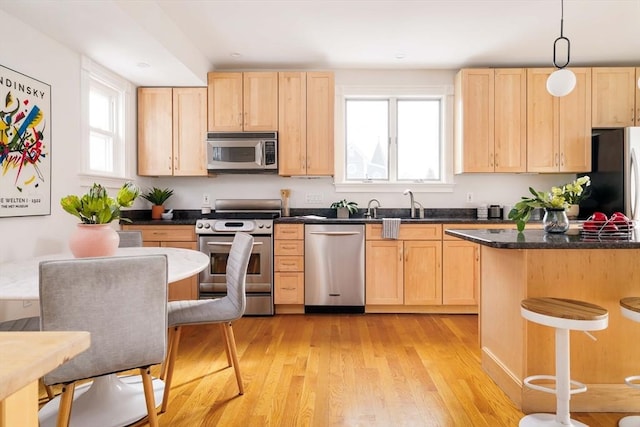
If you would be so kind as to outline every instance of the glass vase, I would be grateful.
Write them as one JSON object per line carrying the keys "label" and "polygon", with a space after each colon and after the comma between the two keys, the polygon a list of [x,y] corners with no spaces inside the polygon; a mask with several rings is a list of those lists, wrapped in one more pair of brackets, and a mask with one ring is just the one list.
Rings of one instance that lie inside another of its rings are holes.
{"label": "glass vase", "polygon": [[542,222],[544,231],[548,233],[565,233],[569,228],[569,220],[566,213],[565,209],[561,208],[546,208]]}

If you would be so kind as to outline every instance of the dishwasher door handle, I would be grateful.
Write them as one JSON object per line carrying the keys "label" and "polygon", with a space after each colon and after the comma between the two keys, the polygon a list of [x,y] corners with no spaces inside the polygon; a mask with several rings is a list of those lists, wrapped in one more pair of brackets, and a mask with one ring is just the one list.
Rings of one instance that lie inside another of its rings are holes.
{"label": "dishwasher door handle", "polygon": [[360,234],[362,233],[358,232],[330,232],[326,231],[328,232],[311,232],[308,234],[319,235],[338,236],[361,235]]}

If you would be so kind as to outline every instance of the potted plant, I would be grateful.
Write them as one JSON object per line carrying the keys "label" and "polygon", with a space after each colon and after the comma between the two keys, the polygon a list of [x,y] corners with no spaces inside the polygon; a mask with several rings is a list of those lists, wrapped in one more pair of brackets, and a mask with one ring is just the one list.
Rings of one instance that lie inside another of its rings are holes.
{"label": "potted plant", "polygon": [[356,202],[349,201],[349,202],[345,199],[339,201],[333,202],[330,207],[337,210],[337,218],[349,218],[350,214],[358,212],[358,206]]}
{"label": "potted plant", "polygon": [[161,189],[156,187],[153,187],[140,196],[152,203],[152,219],[161,219],[161,216],[164,211],[164,204],[173,194],[173,190],[168,188]]}
{"label": "potted plant", "polygon": [[569,224],[565,210],[570,204],[578,202],[584,197],[585,193],[584,188],[590,185],[590,180],[588,176],[584,176],[560,187],[552,187],[550,192],[541,192],[529,187],[529,190],[533,197],[523,197],[514,207],[509,213],[508,218],[516,221],[518,231],[524,230],[526,224],[531,216],[531,212],[536,208],[541,208],[545,209],[545,217],[543,220],[543,226],[545,231],[554,232],[565,232]]}
{"label": "potted plant", "polygon": [[72,253],[77,257],[100,256],[108,256],[113,254],[118,246],[119,238],[115,230],[107,224],[118,219],[130,222],[129,218],[121,218],[121,208],[132,206],[140,191],[133,183],[127,182],[119,190],[115,199],[108,196],[105,188],[98,184],[94,183],[87,193],[81,197],[74,195],[67,195],[60,200],[60,204],[65,211],[77,217],[81,220],[71,237],[69,243]]}

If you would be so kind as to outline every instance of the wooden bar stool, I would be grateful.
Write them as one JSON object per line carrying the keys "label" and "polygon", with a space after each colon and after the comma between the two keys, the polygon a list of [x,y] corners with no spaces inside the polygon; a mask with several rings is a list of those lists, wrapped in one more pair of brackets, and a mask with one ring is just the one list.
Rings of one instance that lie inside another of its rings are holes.
{"label": "wooden bar stool", "polygon": [[[608,323],[608,311],[604,308],[597,305],[581,301],[565,299],[545,297],[543,298],[530,298],[521,301],[521,315],[528,320],[543,325],[555,328],[555,376],[547,375],[536,375],[527,377],[523,380],[524,385],[532,389],[556,395],[556,414],[536,413],[527,415],[520,420],[519,427],[564,426],[587,426],[570,418],[569,404],[570,395],[586,391],[586,385],[570,379],[570,345],[569,330],[590,331],[607,329]],[[534,384],[535,380],[555,380],[555,388]]]}
{"label": "wooden bar stool", "polygon": [[[625,317],[636,322],[640,322],[640,297],[627,297],[620,300],[620,306],[621,314]],[[640,416],[634,415],[625,417],[619,420],[618,425],[620,427],[636,427],[640,426]],[[637,381],[640,380],[640,375],[625,377],[625,383],[631,387],[640,389],[640,383]]]}

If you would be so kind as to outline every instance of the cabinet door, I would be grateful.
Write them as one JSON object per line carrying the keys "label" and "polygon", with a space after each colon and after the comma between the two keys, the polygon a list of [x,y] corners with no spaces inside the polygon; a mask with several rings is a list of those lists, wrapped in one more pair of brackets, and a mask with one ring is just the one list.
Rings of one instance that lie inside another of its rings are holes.
{"label": "cabinet door", "polygon": [[306,174],[316,176],[322,175],[331,176],[334,172],[334,114],[335,92],[334,74],[330,72],[307,72],[307,104],[306,113],[307,127],[306,150]]}
{"label": "cabinet door", "polygon": [[549,94],[546,88],[546,80],[555,69],[551,68],[529,68],[527,72],[527,171],[532,172],[558,172],[560,159],[558,140],[559,103],[556,98]]}
{"label": "cabinet door", "polygon": [[205,146],[207,123],[207,88],[173,88],[173,162],[174,168],[173,175],[178,176],[207,176],[206,161],[206,144]]}
{"label": "cabinet door", "polygon": [[304,272],[275,272],[274,277],[274,304],[304,304]]}
{"label": "cabinet door", "polygon": [[244,111],[243,124],[244,131],[278,131],[278,72],[245,72],[243,75],[243,109]]}
{"label": "cabinet door", "polygon": [[404,241],[404,305],[442,305],[442,271],[441,267],[442,251],[442,243],[439,239],[438,241]]}
{"label": "cabinet door", "polygon": [[402,241],[394,240],[375,240],[366,242],[366,304],[373,304],[402,305],[404,300],[403,287],[403,245]]}
{"label": "cabinet door", "polygon": [[138,88],[137,92],[138,114],[138,175],[145,176],[164,176],[173,174],[172,137],[173,133],[172,126],[172,88]]}
{"label": "cabinet door", "polygon": [[278,128],[279,158],[279,174],[285,176],[306,175],[306,166],[305,162],[306,156],[307,126],[307,93],[306,72],[280,72],[279,77]]}
{"label": "cabinet door", "polygon": [[207,116],[208,118],[208,131],[243,131],[243,74],[239,72],[225,73],[213,72],[208,74],[208,108]]}
{"label": "cabinet door", "polygon": [[572,68],[577,80],[575,89],[566,96],[559,98],[559,147],[560,159],[559,172],[587,172],[591,170],[591,68]]}
{"label": "cabinet door", "polygon": [[526,123],[526,70],[522,68],[514,69],[496,69],[494,81],[495,86],[494,143],[494,172],[525,172],[527,159],[526,135],[527,131]]}
{"label": "cabinet door", "polygon": [[442,293],[444,305],[478,305],[479,272],[479,245],[471,242],[456,239],[443,241],[443,288]]}
{"label": "cabinet door", "polygon": [[456,75],[455,106],[455,173],[472,172],[494,172],[494,69],[463,69]]}
{"label": "cabinet door", "polygon": [[592,69],[592,128],[598,128],[634,126],[636,117],[635,101],[637,88],[636,69],[632,67],[597,67]]}

